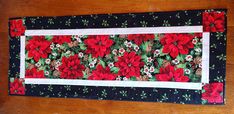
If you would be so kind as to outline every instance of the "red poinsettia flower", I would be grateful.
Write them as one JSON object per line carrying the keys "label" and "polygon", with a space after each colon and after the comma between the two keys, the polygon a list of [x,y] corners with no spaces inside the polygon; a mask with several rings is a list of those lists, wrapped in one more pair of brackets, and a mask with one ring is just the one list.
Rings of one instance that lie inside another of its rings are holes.
{"label": "red poinsettia flower", "polygon": [[71,37],[69,34],[68,36],[64,35],[62,36],[53,36],[52,42],[60,44],[60,45],[64,43],[70,43],[71,41]]}
{"label": "red poinsettia flower", "polygon": [[174,78],[175,81],[178,82],[188,82],[189,80],[190,79],[186,76],[184,76],[184,72],[183,68],[179,68],[175,69],[175,67],[171,65],[168,65],[164,68],[161,67],[159,72],[160,73],[155,75],[157,80],[160,81],[170,81]]}
{"label": "red poinsettia flower", "polygon": [[44,73],[44,71],[43,70],[39,70],[39,71],[35,68],[31,68],[33,69],[27,69],[26,72],[25,77],[28,78],[45,78]]}
{"label": "red poinsettia flower", "polygon": [[51,51],[50,46],[51,42],[47,41],[45,38],[45,36],[33,36],[32,39],[29,40],[26,46],[26,50],[28,51],[28,57],[32,57],[36,62],[38,62],[40,58],[46,58],[48,57],[48,53],[52,52]]}
{"label": "red poinsettia flower", "polygon": [[63,65],[59,66],[59,70],[61,73],[60,78],[71,79],[75,79],[84,77],[83,76],[83,75],[82,71],[85,70],[85,66],[81,64],[79,59],[78,56],[79,55],[76,55],[68,57],[63,57],[62,60],[62,64]]}
{"label": "red poinsettia flower", "polygon": [[24,25],[23,27],[23,20],[22,19],[19,19],[15,20],[11,20],[10,23],[10,35],[13,37],[20,36],[24,34],[25,33],[25,29],[26,29]]}
{"label": "red poinsettia flower", "polygon": [[128,40],[130,40],[134,41],[134,43],[138,45],[138,46],[142,44],[143,41],[154,40],[155,37],[154,34],[129,34],[128,36]]}
{"label": "red poinsettia flower", "polygon": [[204,12],[203,15],[203,30],[207,32],[223,32],[225,28],[224,27],[225,21],[224,12],[218,12],[212,11],[214,12]]}
{"label": "red poinsettia flower", "polygon": [[207,85],[203,86],[203,88],[205,91],[206,92],[202,93],[202,99],[207,100],[209,104],[210,103],[223,103],[223,96],[221,94],[223,91],[223,83],[220,83],[216,82],[218,83],[205,84]]}
{"label": "red poinsettia flower", "polygon": [[109,54],[110,52],[110,48],[114,42],[111,40],[110,40],[108,35],[89,35],[87,39],[83,42],[87,45],[87,48],[86,53],[91,53],[93,57],[104,57],[104,56]]}
{"label": "red poinsettia flower", "polygon": [[15,77],[14,82],[11,82],[10,85],[10,94],[14,94],[23,95],[25,94],[25,88],[23,84],[23,80],[16,78]]}
{"label": "red poinsettia flower", "polygon": [[165,34],[163,38],[160,41],[163,46],[163,48],[162,52],[165,53],[169,53],[172,58],[176,58],[178,55],[179,54],[187,54],[189,53],[189,49],[193,48],[194,46],[192,42],[193,36],[189,34]]}
{"label": "red poinsettia flower", "polygon": [[140,68],[143,64],[143,62],[141,62],[141,56],[138,55],[134,52],[125,52],[123,56],[119,57],[118,56],[118,60],[115,64],[115,66],[116,66],[121,69],[119,71],[118,73],[119,75],[124,76],[128,78],[133,77],[131,76],[139,77],[140,75]]}
{"label": "red poinsettia flower", "polygon": [[99,64],[95,70],[93,72],[92,70],[92,75],[88,77],[90,78],[87,79],[94,80],[115,80],[116,76],[116,74],[112,74],[109,67],[108,66],[104,68],[103,67],[103,66]]}

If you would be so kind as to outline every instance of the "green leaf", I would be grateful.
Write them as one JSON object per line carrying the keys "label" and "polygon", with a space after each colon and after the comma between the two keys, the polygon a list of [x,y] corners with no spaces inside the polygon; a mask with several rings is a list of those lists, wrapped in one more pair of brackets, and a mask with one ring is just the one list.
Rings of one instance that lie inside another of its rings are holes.
{"label": "green leaf", "polygon": [[169,54],[165,53],[162,52],[163,48],[161,48],[160,51],[160,56],[164,56]]}
{"label": "green leaf", "polygon": [[84,71],[82,71],[83,75],[83,78],[87,79],[88,77],[87,73]]}
{"label": "green leaf", "polygon": [[159,40],[159,34],[155,34],[155,40]]}
{"label": "green leaf", "polygon": [[45,36],[45,39],[50,41],[50,39],[51,41],[53,37],[51,36],[47,36],[49,35]]}
{"label": "green leaf", "polygon": [[37,69],[42,70],[43,70],[43,71],[47,68],[44,66],[42,66]]}
{"label": "green leaf", "polygon": [[65,50],[65,46],[63,44],[62,46],[61,44],[60,49]]}
{"label": "green leaf", "polygon": [[191,50],[190,53],[192,55],[194,55],[195,51],[194,53],[194,50]]}
{"label": "green leaf", "polygon": [[10,82],[14,82],[14,78],[10,78]]}
{"label": "green leaf", "polygon": [[175,58],[180,61],[184,61],[184,57],[181,55],[179,55]]}
{"label": "green leaf", "polygon": [[47,58],[52,59],[52,55],[48,55],[50,56]]}
{"label": "green leaf", "polygon": [[71,55],[71,56],[75,55],[75,54],[72,50]]}
{"label": "green leaf", "polygon": [[[52,56],[52,59],[56,59],[56,56]],[[65,52],[64,55],[65,56],[66,56]]]}
{"label": "green leaf", "polygon": [[79,44],[81,50],[86,50],[86,48],[85,44]]}
{"label": "green leaf", "polygon": [[163,62],[163,59],[161,58],[157,58],[158,65],[161,66]]}
{"label": "green leaf", "polygon": [[[61,45],[65,48],[62,50],[66,50],[65,51],[69,49],[70,49],[70,48],[67,43],[63,43],[65,44]],[[61,46],[60,47],[61,49]]]}
{"label": "green leaf", "polygon": [[155,69],[154,72],[155,73],[159,73],[159,69]]}
{"label": "green leaf", "polygon": [[147,58],[148,58],[146,54],[143,54],[141,57],[144,62],[147,62]]}
{"label": "green leaf", "polygon": [[99,62],[105,69],[105,62],[104,61],[100,59]]}
{"label": "green leaf", "polygon": [[166,55],[166,60],[171,61],[171,57],[168,55]]}
{"label": "green leaf", "polygon": [[156,81],[156,79],[153,75],[152,78],[149,79],[149,81]]}
{"label": "green leaf", "polygon": [[153,45],[153,49],[159,49],[163,46],[161,45],[159,40],[156,40]]}
{"label": "green leaf", "polygon": [[144,44],[143,42],[141,46],[143,51],[147,51],[146,50],[149,44],[149,42],[144,42]]}
{"label": "green leaf", "polygon": [[202,89],[202,93],[206,92],[204,91],[206,90]]}
{"label": "green leaf", "polygon": [[42,59],[39,60],[39,63],[41,63],[42,67],[45,63],[45,59],[40,58]]}
{"label": "green leaf", "polygon": [[176,66],[179,68],[186,68],[186,64],[180,64]]}
{"label": "green leaf", "polygon": [[111,70],[113,73],[118,73],[119,69],[118,67],[112,67]]}
{"label": "green leaf", "polygon": [[190,78],[192,82],[200,82],[201,78],[200,80],[200,77],[194,74],[190,74],[189,77]]}
{"label": "green leaf", "polygon": [[28,52],[26,52],[26,54],[24,55],[26,55],[25,59],[27,60],[31,59],[28,57]]}
{"label": "green leaf", "polygon": [[32,59],[31,58],[30,63],[35,64],[34,60]]}
{"label": "green leaf", "polygon": [[136,81],[136,77],[133,76],[131,77],[130,78],[131,81]]}
{"label": "green leaf", "polygon": [[[62,52],[60,60],[61,59],[63,58],[61,57],[67,56],[65,55],[67,54],[63,53]],[[54,58],[53,55],[52,58]]]}
{"label": "green leaf", "polygon": [[89,35],[84,35],[83,38],[87,38],[88,36]]}
{"label": "green leaf", "polygon": [[28,68],[28,63],[25,63],[25,68]]}
{"label": "green leaf", "polygon": [[92,56],[93,55],[89,54],[88,59],[89,62],[92,62]]}

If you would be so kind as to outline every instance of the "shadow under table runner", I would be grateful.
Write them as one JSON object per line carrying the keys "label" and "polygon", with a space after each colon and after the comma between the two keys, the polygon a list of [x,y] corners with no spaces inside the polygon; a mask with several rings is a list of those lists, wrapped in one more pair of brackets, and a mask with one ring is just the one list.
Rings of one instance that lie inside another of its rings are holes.
{"label": "shadow under table runner", "polygon": [[161,12],[137,13],[113,14],[81,15],[77,16],[26,17],[10,18],[9,23],[10,61],[9,66],[9,95],[50,97],[71,98],[78,98],[108,100],[144,101],[157,102],[165,102],[187,104],[224,104],[225,100],[225,79],[227,23],[226,13],[226,9],[215,9],[213,10],[196,10]]}

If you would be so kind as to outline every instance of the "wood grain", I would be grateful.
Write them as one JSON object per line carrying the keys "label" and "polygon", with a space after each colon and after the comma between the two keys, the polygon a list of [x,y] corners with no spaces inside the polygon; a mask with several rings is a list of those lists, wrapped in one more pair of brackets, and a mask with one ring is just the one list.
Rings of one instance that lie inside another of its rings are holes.
{"label": "wood grain", "polygon": [[[234,67],[234,45],[233,47],[234,39],[234,0],[130,0],[90,0],[21,0],[0,0],[0,53],[0,75],[0,113],[3,114],[28,114],[26,113],[35,114],[55,114],[72,113],[93,114],[97,113],[104,114],[114,113],[113,114],[125,113],[130,114],[130,113],[139,114],[161,113],[168,114],[166,113],[175,114],[197,114],[201,113],[220,114],[234,114],[234,77],[233,79],[234,73],[233,71]],[[105,100],[101,101],[97,100],[72,99],[56,98],[25,97],[13,96],[7,96],[7,90],[8,86],[7,83],[9,55],[8,50],[9,50],[7,22],[9,17],[26,16],[53,16],[74,15],[93,14],[116,13],[142,12],[163,11],[183,10],[192,9],[210,9],[213,8],[228,8],[228,38],[227,53],[226,94],[226,105],[222,106],[212,106],[190,105],[173,104],[167,103],[143,102],[138,102],[116,101]]]}

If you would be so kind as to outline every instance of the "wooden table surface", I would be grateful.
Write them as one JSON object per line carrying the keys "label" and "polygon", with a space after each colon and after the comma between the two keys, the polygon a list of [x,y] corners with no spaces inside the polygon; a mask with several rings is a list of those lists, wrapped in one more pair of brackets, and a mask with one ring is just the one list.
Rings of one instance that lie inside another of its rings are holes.
{"label": "wooden table surface", "polygon": [[[68,113],[77,114],[75,113],[89,114],[102,113],[100,114],[121,113],[148,114],[152,113],[175,114],[198,114],[202,113],[219,114],[234,114],[234,47],[232,43],[234,43],[234,0],[130,0],[76,0],[6,0],[0,0],[0,55],[0,103],[0,114],[14,114],[21,113],[25,114],[29,113],[32,114],[36,113],[43,114],[49,113],[50,114],[59,114]],[[8,27],[7,23],[9,17],[26,16],[55,16],[70,15],[93,14],[118,13],[141,12],[164,11],[195,9],[210,9],[213,8],[228,8],[228,34],[227,57],[226,90],[226,105],[222,106],[213,106],[191,105],[186,105],[166,103],[148,102],[130,102],[126,101],[94,100],[73,99],[55,98],[26,97],[12,96],[8,96],[7,91],[7,84],[9,55],[8,51],[9,49],[8,36]]]}

